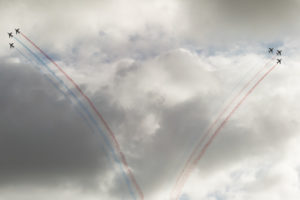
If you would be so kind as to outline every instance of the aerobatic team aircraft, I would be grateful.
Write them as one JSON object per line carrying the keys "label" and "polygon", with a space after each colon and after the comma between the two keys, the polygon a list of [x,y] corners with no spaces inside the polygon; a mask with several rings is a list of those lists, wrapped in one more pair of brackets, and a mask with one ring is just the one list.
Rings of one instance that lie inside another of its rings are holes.
{"label": "aerobatic team aircraft", "polygon": [[277,50],[277,55],[281,55],[282,51],[283,50]]}
{"label": "aerobatic team aircraft", "polygon": [[277,64],[281,64],[281,59],[277,59]]}
{"label": "aerobatic team aircraft", "polygon": [[269,48],[269,53],[270,53],[274,54],[273,53],[274,48]]}
{"label": "aerobatic team aircraft", "polygon": [[8,32],[8,34],[9,38],[13,37],[12,32]]}
{"label": "aerobatic team aircraft", "polygon": [[14,43],[9,43],[10,47],[10,48],[14,48]]}
{"label": "aerobatic team aircraft", "polygon": [[15,29],[16,35],[19,34],[20,34],[20,29],[18,28]]}

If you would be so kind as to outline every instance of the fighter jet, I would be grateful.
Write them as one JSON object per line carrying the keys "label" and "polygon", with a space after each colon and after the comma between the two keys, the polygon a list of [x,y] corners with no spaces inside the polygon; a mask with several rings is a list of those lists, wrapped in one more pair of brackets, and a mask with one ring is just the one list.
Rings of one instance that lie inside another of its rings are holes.
{"label": "fighter jet", "polygon": [[282,51],[283,50],[277,50],[277,55],[281,55]]}
{"label": "fighter jet", "polygon": [[281,64],[281,59],[277,59],[277,64]]}
{"label": "fighter jet", "polygon": [[20,34],[20,29],[18,28],[15,29],[16,35],[19,34]]}
{"label": "fighter jet", "polygon": [[9,38],[13,37],[12,32],[8,32],[8,34]]}
{"label": "fighter jet", "polygon": [[14,43],[9,43],[10,47],[10,48],[14,48]]}
{"label": "fighter jet", "polygon": [[273,52],[274,48],[269,48],[269,53],[273,54]]}

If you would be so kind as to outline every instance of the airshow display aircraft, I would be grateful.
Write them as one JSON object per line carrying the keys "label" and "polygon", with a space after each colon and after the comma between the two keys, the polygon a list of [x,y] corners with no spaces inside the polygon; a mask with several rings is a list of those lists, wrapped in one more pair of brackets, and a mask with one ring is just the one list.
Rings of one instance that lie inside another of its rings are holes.
{"label": "airshow display aircraft", "polygon": [[18,28],[15,29],[16,35],[19,34],[20,34],[20,29]]}
{"label": "airshow display aircraft", "polygon": [[[16,35],[19,34],[20,34],[20,29],[19,28],[15,28]],[[14,37],[13,36],[13,33],[12,32],[8,32],[9,39],[10,38]],[[10,48],[14,48],[14,43],[9,43],[10,47]]]}
{"label": "airshow display aircraft", "polygon": [[13,37],[12,32],[8,32],[8,34],[9,38]]}
{"label": "airshow display aircraft", "polygon": [[283,59],[277,59],[277,64],[281,64],[281,60]]}
{"label": "airshow display aircraft", "polygon": [[273,52],[274,48],[269,48],[269,53],[273,54]]}
{"label": "airshow display aircraft", "polygon": [[281,55],[282,51],[283,50],[277,50],[277,55]]}
{"label": "airshow display aircraft", "polygon": [[10,47],[10,48],[14,48],[14,43],[9,43]]}

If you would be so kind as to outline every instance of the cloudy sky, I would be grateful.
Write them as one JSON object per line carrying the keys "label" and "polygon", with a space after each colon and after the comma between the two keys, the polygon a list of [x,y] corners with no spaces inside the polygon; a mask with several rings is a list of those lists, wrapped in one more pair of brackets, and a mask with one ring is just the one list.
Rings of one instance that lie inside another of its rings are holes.
{"label": "cloudy sky", "polygon": [[[300,59],[300,28],[299,17],[300,1],[294,0],[148,0],[51,0],[0,0],[0,106],[0,199],[22,200],[55,199],[94,200],[98,199],[111,200],[141,199],[124,166],[120,165],[120,155],[114,156],[106,140],[76,101],[58,81],[17,41],[8,37],[7,33],[18,27],[58,63],[73,79],[93,102],[113,131],[131,170],[146,200],[169,200],[177,179],[191,153],[215,118],[252,76],[261,69],[273,66],[275,62],[267,52],[268,46],[283,50],[282,61],[260,84],[232,116],[208,148],[182,187],[181,200],[233,200],[300,199],[300,161],[298,156],[300,152],[300,106],[298,102],[300,95],[300,69],[298,63]],[[79,96],[72,84],[48,61],[41,54],[37,54],[75,94]],[[21,36],[17,37],[33,51],[39,53]],[[80,101],[93,113],[86,101],[80,97]],[[9,49],[8,42],[14,42],[16,49]],[[49,76],[60,89],[54,88]]]}

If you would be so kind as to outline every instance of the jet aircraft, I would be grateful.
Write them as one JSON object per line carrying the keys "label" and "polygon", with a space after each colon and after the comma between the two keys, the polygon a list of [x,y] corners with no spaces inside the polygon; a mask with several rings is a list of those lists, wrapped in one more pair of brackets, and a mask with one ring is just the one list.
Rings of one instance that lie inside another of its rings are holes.
{"label": "jet aircraft", "polygon": [[273,52],[274,48],[269,48],[269,53],[273,54]]}
{"label": "jet aircraft", "polygon": [[12,32],[8,32],[8,34],[9,38],[13,37]]}
{"label": "jet aircraft", "polygon": [[281,59],[277,59],[277,64],[281,64]]}
{"label": "jet aircraft", "polygon": [[282,51],[283,50],[277,50],[277,55],[281,55]]}
{"label": "jet aircraft", "polygon": [[9,43],[10,47],[10,48],[14,48],[14,43]]}
{"label": "jet aircraft", "polygon": [[20,34],[20,29],[18,28],[15,29],[16,35],[19,34]]}

